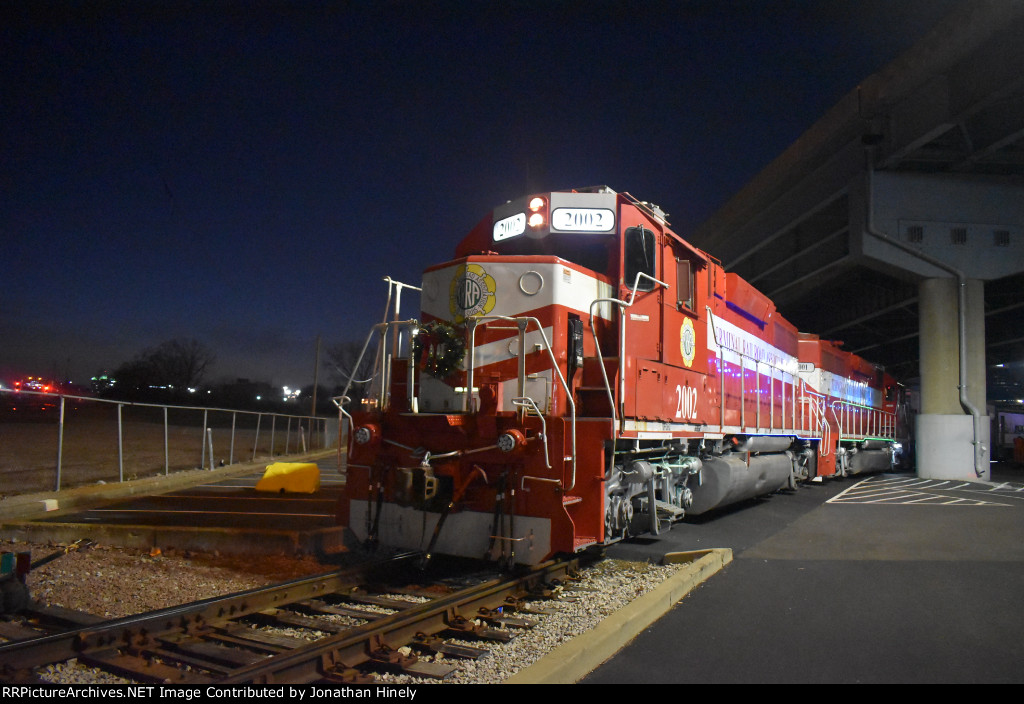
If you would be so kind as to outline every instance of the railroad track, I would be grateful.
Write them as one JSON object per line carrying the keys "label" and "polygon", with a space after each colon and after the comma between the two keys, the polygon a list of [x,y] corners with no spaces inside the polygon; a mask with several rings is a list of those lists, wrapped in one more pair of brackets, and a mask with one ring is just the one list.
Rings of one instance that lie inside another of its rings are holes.
{"label": "railroad track", "polygon": [[[409,577],[424,579],[412,569],[419,556],[410,554],[370,565],[328,573],[124,618],[105,621],[67,610],[36,607],[24,624],[6,624],[0,634],[18,639],[0,645],[0,681],[19,684],[42,682],[37,669],[73,659],[138,683],[200,684],[373,682],[375,672],[403,673],[419,677],[445,679],[455,668],[450,659],[484,657],[487,641],[509,641],[513,629],[534,626],[528,600],[550,596],[549,585],[571,577],[578,567],[578,560],[552,561],[522,574],[464,577],[457,587],[451,579],[425,585],[412,583]],[[448,643],[452,636],[481,643],[475,646]],[[308,637],[282,633],[281,629],[301,629]],[[432,656],[441,653],[445,660],[437,663]],[[40,635],[36,628],[56,631]]]}

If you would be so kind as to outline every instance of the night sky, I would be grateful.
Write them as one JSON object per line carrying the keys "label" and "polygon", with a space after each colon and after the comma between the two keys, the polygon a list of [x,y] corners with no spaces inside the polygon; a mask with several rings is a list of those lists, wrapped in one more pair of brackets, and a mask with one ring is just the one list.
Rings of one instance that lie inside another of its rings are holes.
{"label": "night sky", "polygon": [[954,0],[583,2],[128,2],[124,3],[12,1],[0,6],[0,381],[25,375],[65,376],[79,384],[170,338],[196,338],[218,356],[208,381],[248,378],[295,386],[312,384],[316,337],[328,344],[362,339],[384,312],[386,275],[418,286],[423,268],[450,258],[456,244],[492,207],[530,192],[605,184],[661,205],[685,237],[849,91],[914,43],[958,3]]}

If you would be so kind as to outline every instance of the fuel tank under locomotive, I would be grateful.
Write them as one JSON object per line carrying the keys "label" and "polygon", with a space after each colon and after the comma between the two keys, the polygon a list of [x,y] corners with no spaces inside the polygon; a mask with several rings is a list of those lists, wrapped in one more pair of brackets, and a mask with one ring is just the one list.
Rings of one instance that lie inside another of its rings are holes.
{"label": "fuel tank under locomotive", "polygon": [[876,440],[867,440],[839,450],[838,453],[843,474],[851,475],[873,472],[890,471],[894,462],[892,444],[884,441]]}
{"label": "fuel tank under locomotive", "polygon": [[691,515],[699,515],[715,508],[764,495],[792,485],[794,467],[792,455],[788,453],[777,453],[757,455],[731,453],[727,455],[709,457],[703,461],[704,467],[700,475],[699,485],[693,489],[693,500],[686,512]]}
{"label": "fuel tank under locomotive", "polygon": [[773,492],[788,486],[794,489],[800,467],[796,454],[790,451],[794,439],[784,436],[734,437],[725,442],[723,453],[710,456],[704,459],[704,468],[699,477],[698,485],[693,488],[693,501],[687,512],[692,515],[699,515],[713,509]]}

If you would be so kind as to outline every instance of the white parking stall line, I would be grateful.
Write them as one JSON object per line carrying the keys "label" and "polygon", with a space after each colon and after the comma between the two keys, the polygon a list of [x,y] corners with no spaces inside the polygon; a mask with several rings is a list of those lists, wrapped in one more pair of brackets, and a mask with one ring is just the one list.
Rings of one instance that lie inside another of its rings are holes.
{"label": "white parking stall line", "polygon": [[[969,482],[951,482],[947,480],[920,480],[900,483],[890,482],[882,478],[873,477],[865,479],[850,487],[830,499],[825,503],[838,504],[938,505],[979,506],[1009,506],[1009,504],[990,501],[952,496],[944,493],[931,494],[920,491],[921,487],[944,492],[957,490],[963,492],[972,491],[963,487],[974,486]],[[974,490],[980,493],[988,493],[988,490]]]}
{"label": "white parking stall line", "polygon": [[904,488],[916,488],[927,487],[932,480],[914,478],[910,479],[904,479],[896,481],[890,481],[878,479],[874,480],[870,479],[864,480],[873,484],[873,485],[890,486],[898,486]]}
{"label": "white parking stall line", "polygon": [[[1008,499],[1018,501],[1024,501],[1024,496],[1002,493],[995,495],[1002,499]],[[992,490],[966,490],[966,493],[978,493],[984,495],[988,495],[992,494]]]}
{"label": "white parking stall line", "polygon": [[[939,498],[918,492],[911,492],[902,494],[894,495],[886,499],[885,502],[902,504],[913,503]],[[870,503],[881,503],[881,501],[874,501]]]}
{"label": "white parking stall line", "polygon": [[874,493],[870,494],[864,494],[852,496],[845,500],[837,503],[861,503],[866,504],[889,503],[904,503],[908,500],[921,495],[916,493],[903,493],[877,494]]}
{"label": "white parking stall line", "polygon": [[987,490],[991,492],[1000,492],[1007,491],[1015,493],[1024,493],[1024,485],[1016,484],[1008,482],[1004,482]]}
{"label": "white parking stall line", "polygon": [[887,496],[880,496],[876,494],[857,494],[849,496],[837,501],[835,497],[825,503],[847,504],[879,504],[900,505],[923,504],[973,506],[1010,506],[1006,504],[976,499],[967,499],[936,494],[916,493],[908,494],[904,493]]}
{"label": "white parking stall line", "polygon": [[924,494],[920,494],[919,498],[911,500],[904,502],[905,504],[928,503],[935,503],[938,499],[942,499],[944,497],[938,497]]}
{"label": "white parking stall line", "polygon": [[868,501],[880,497],[886,500],[906,496],[916,496],[917,494],[912,492],[904,493],[897,493],[892,490],[885,490],[881,491],[868,489],[851,493],[845,500],[854,501]]}
{"label": "white parking stall line", "polygon": [[836,502],[847,494],[853,492],[869,480],[864,480],[860,482],[850,487],[849,487],[827,501],[826,503]]}
{"label": "white parking stall line", "polygon": [[948,481],[918,478],[920,479],[906,485],[916,488],[923,489],[937,489],[948,483]]}

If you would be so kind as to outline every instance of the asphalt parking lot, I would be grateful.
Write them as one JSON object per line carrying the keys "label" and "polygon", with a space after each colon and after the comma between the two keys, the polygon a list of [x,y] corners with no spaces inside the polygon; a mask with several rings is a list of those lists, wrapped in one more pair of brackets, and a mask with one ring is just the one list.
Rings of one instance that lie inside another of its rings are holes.
{"label": "asphalt parking lot", "polygon": [[993,471],[993,483],[943,482],[902,474],[856,477],[806,486],[791,494],[778,494],[733,508],[721,514],[678,525],[659,541],[639,540],[611,547],[609,556],[631,559],[656,559],[666,551],[730,546],[734,551],[733,562],[681,601],[619,653],[582,681],[586,683],[768,683],[1021,682],[1024,674],[1024,470],[1007,468]]}

